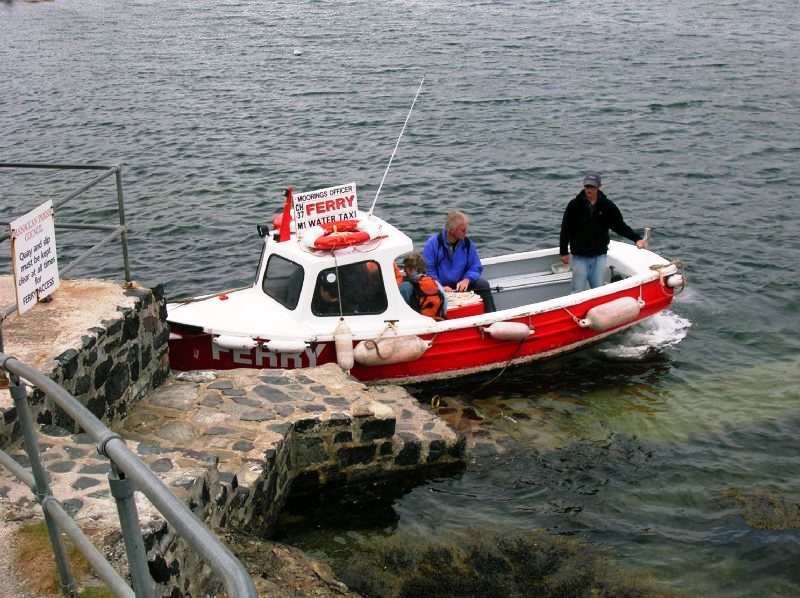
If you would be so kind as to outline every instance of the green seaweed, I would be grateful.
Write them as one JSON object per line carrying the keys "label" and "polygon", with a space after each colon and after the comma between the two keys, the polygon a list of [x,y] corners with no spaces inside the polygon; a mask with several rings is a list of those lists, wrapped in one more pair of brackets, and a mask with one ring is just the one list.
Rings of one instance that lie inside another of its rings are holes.
{"label": "green seaweed", "polygon": [[338,577],[353,590],[366,597],[399,598],[426,596],[462,598],[473,596],[484,598],[513,598],[527,596],[597,596],[654,597],[675,595],[668,586],[656,581],[646,572],[624,570],[613,562],[603,551],[587,543],[541,532],[484,532],[470,530],[463,534],[433,543],[424,543],[395,536],[373,542],[366,551],[334,566]]}

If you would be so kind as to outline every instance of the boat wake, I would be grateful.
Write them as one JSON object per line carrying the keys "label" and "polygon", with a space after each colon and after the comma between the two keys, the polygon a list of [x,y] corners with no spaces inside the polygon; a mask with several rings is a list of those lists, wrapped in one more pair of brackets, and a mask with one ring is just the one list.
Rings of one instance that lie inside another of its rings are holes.
{"label": "boat wake", "polygon": [[688,319],[684,318],[669,310],[654,315],[615,338],[613,342],[605,344],[599,349],[605,356],[620,359],[641,359],[665,348],[679,343],[688,333],[691,323]]}

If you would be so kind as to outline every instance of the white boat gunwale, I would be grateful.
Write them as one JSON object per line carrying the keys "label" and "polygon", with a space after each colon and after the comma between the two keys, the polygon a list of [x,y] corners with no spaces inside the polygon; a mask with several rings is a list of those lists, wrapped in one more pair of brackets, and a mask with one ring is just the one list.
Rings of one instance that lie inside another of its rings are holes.
{"label": "white boat gunwale", "polygon": [[[665,267],[661,272],[653,269],[633,274],[595,289],[558,297],[531,304],[447,320],[437,321],[419,314],[404,303],[392,279],[387,283],[387,268],[382,268],[387,291],[395,286],[395,293],[387,292],[387,300],[393,297],[403,310],[403,321],[392,318],[382,319],[377,314],[360,314],[344,316],[353,329],[353,340],[367,340],[384,333],[388,324],[394,322],[399,335],[429,335],[477,326],[485,326],[497,321],[519,320],[557,309],[568,309],[590,300],[635,288],[676,272],[675,266],[655,253],[612,240],[609,253],[612,262],[619,267],[620,259],[614,259],[615,254],[624,248],[641,253],[646,263]],[[332,341],[337,315],[311,317],[331,324],[329,333],[313,331],[298,318],[297,323],[306,334],[279,335],[263,330],[252,330],[246,334],[239,330],[214,327],[202,327],[205,333],[215,335],[249,336],[260,339],[303,340],[308,343]],[[298,309],[290,310],[260,288],[268,262],[262,258],[257,279],[253,286],[224,293],[230,299],[238,294],[255,294],[257,299],[272,303],[274,308],[296,316]],[[557,249],[547,248],[482,259],[484,265],[520,261],[552,255],[558,257]],[[361,246],[338,249],[333,252],[340,266],[361,262],[372,251]],[[560,280],[569,280],[571,273],[547,273],[543,271],[541,275],[543,285]],[[305,301],[309,303],[308,294],[313,292],[313,285],[304,283],[297,306]],[[310,281],[320,271],[329,268],[330,264],[321,262],[315,270],[305,275]],[[216,293],[194,298],[192,302],[215,299],[223,293]],[[274,255],[294,257],[294,251],[287,247],[285,251],[274,250]],[[315,258],[323,258],[331,253],[308,250]],[[170,303],[173,317],[183,303]],[[490,287],[496,288],[502,279],[490,279]],[[173,322],[180,324],[180,318],[172,317]],[[372,240],[370,244],[381,242]]]}

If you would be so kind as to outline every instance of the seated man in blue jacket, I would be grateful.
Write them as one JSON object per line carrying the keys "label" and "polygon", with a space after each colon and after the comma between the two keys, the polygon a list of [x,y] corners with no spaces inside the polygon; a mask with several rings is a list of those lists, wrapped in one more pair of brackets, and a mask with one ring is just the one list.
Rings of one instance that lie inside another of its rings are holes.
{"label": "seated man in blue jacket", "polygon": [[444,229],[427,240],[423,250],[423,255],[428,267],[428,274],[438,281],[446,291],[462,292],[472,290],[482,298],[485,312],[495,312],[495,307],[488,281],[480,276],[483,270],[475,245],[467,238],[468,224],[468,217],[460,211],[451,211],[446,217]]}

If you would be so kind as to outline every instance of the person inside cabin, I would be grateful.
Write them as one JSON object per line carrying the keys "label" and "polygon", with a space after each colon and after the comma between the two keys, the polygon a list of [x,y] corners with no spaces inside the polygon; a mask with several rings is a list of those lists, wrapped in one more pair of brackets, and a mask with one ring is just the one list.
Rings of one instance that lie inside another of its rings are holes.
{"label": "person inside cabin", "polygon": [[318,274],[311,306],[313,314],[318,316],[335,315],[358,315],[383,313],[387,308],[387,298],[380,267],[376,261],[363,261],[323,270]]}
{"label": "person inside cabin", "polygon": [[495,312],[495,306],[488,281],[480,276],[483,270],[476,247],[467,236],[469,221],[467,216],[462,211],[451,211],[446,216],[444,229],[427,240],[423,250],[423,256],[428,266],[428,274],[441,284],[445,291],[465,292],[471,290],[480,296],[483,302],[485,312]]}
{"label": "person inside cabin", "polygon": [[569,202],[563,215],[560,233],[560,251],[561,261],[565,264],[571,264],[572,275],[570,292],[575,293],[604,285],[607,270],[607,251],[610,240],[609,229],[635,243],[638,248],[645,248],[645,241],[625,223],[619,209],[601,190],[601,179],[599,173],[590,170],[583,179],[583,190]]}
{"label": "person inside cabin", "polygon": [[339,287],[336,274],[330,271],[326,272],[324,271],[320,273],[314,297],[312,301],[312,312],[318,316],[339,315],[341,311],[339,301]]}
{"label": "person inside cabin", "polygon": [[356,304],[358,313],[371,314],[380,313],[386,310],[387,302],[383,279],[380,267],[378,263],[374,261],[363,262],[363,267],[358,267],[352,266],[354,278],[351,282],[353,288],[358,290],[359,296]]}
{"label": "person inside cabin", "polygon": [[415,311],[438,320],[445,319],[447,310],[447,298],[444,290],[440,283],[427,274],[427,265],[423,256],[418,252],[413,252],[405,257],[403,264],[406,279],[399,286],[400,292],[404,299]]}

